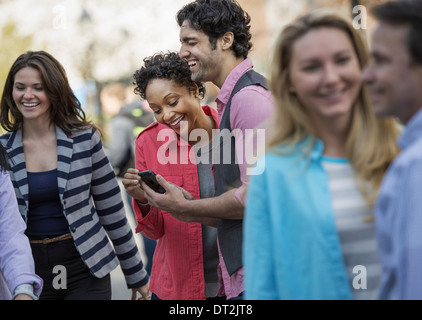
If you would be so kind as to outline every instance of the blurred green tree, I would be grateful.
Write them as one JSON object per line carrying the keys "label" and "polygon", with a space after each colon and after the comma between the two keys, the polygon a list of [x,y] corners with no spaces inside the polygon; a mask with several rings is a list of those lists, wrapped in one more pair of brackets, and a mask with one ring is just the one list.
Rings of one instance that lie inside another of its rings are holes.
{"label": "blurred green tree", "polygon": [[[13,63],[17,58],[21,54],[29,50],[32,44],[33,40],[33,35],[28,35],[24,36],[20,35],[14,22],[10,21],[5,24],[0,30],[0,97],[2,96],[5,82],[10,69]],[[0,127],[0,134],[3,134],[4,132],[3,128]]]}
{"label": "blurred green tree", "polygon": [[33,35],[20,35],[14,22],[10,21],[3,26],[0,30],[0,96],[2,95],[5,82],[8,73],[13,63],[19,55],[25,52],[31,48],[33,40]]}

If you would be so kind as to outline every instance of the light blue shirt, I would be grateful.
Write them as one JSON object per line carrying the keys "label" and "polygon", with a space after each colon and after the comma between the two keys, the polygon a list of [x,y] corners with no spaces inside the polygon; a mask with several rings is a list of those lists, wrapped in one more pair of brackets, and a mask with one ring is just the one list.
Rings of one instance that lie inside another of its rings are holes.
{"label": "light blue shirt", "polygon": [[352,299],[351,289],[343,259],[340,242],[335,222],[327,175],[322,166],[322,156],[323,146],[321,141],[317,140],[309,158],[303,156],[303,148],[309,148],[310,139],[306,139],[294,149],[298,151],[283,155],[268,153],[258,161],[258,170],[263,171],[261,175],[251,175],[249,184],[244,221],[244,245],[243,249],[245,273],[245,299],[280,299]]}
{"label": "light blue shirt", "polygon": [[378,240],[378,247],[383,269],[381,277],[380,299],[422,299],[422,109],[410,120],[398,141],[402,151],[390,167],[385,176],[381,186],[375,209]]}
{"label": "light blue shirt", "polygon": [[35,274],[35,267],[30,245],[28,239],[24,234],[26,226],[19,212],[16,198],[11,180],[9,174],[0,169],[0,300],[8,300],[21,293],[27,294],[33,297],[33,299],[37,299],[41,292],[43,283],[42,279]]}

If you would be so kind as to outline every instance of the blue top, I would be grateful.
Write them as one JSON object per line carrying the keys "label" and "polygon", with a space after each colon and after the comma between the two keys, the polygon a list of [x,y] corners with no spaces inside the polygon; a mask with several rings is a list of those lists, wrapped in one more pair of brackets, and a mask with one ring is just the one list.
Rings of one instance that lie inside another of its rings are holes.
{"label": "blue top", "polygon": [[349,160],[346,158],[339,158],[331,157],[323,155],[321,157],[322,162],[323,161],[334,163],[341,164],[345,164],[349,163]]}
{"label": "blue top", "polygon": [[244,222],[244,241],[245,299],[352,299],[351,288],[347,275],[332,207],[327,175],[322,165],[323,143],[317,139],[309,158],[304,156],[302,147],[309,148],[310,138],[303,140],[291,153],[281,155],[273,153],[268,153],[258,161],[257,166],[265,166],[265,170],[261,167],[255,168],[263,174],[251,176],[248,191]]}
{"label": "blue top", "polygon": [[422,299],[422,195],[421,187],[422,183],[422,109],[408,123],[403,133],[399,138],[398,143],[402,151],[387,171],[381,186],[375,209],[377,231],[378,235],[378,247],[383,268],[381,278],[380,299],[410,299],[418,300]]}
{"label": "blue top", "polygon": [[28,172],[29,198],[29,210],[28,215],[26,235],[31,238],[44,238],[48,236],[55,236],[64,234],[69,232],[69,225],[64,215],[59,196],[57,177],[57,169],[43,172]]}

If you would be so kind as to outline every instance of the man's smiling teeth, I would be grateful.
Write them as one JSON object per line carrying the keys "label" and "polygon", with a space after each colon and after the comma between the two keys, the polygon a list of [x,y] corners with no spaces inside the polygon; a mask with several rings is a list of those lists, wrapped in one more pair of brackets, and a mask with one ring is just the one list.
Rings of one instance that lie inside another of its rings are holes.
{"label": "man's smiling teeth", "polygon": [[180,117],[174,121],[170,123],[171,126],[175,126],[179,124],[180,121],[184,119],[185,116],[184,115]]}
{"label": "man's smiling teeth", "polygon": [[195,61],[188,61],[189,68],[190,67],[192,67],[196,65],[197,63],[196,59]]}

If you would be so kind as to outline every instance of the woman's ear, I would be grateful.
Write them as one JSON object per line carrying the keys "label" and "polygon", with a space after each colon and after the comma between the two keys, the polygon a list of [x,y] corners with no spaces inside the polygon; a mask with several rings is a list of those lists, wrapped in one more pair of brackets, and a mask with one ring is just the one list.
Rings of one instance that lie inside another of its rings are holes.
{"label": "woman's ear", "polygon": [[195,97],[199,99],[199,88],[197,84],[194,84],[191,88],[190,90]]}

